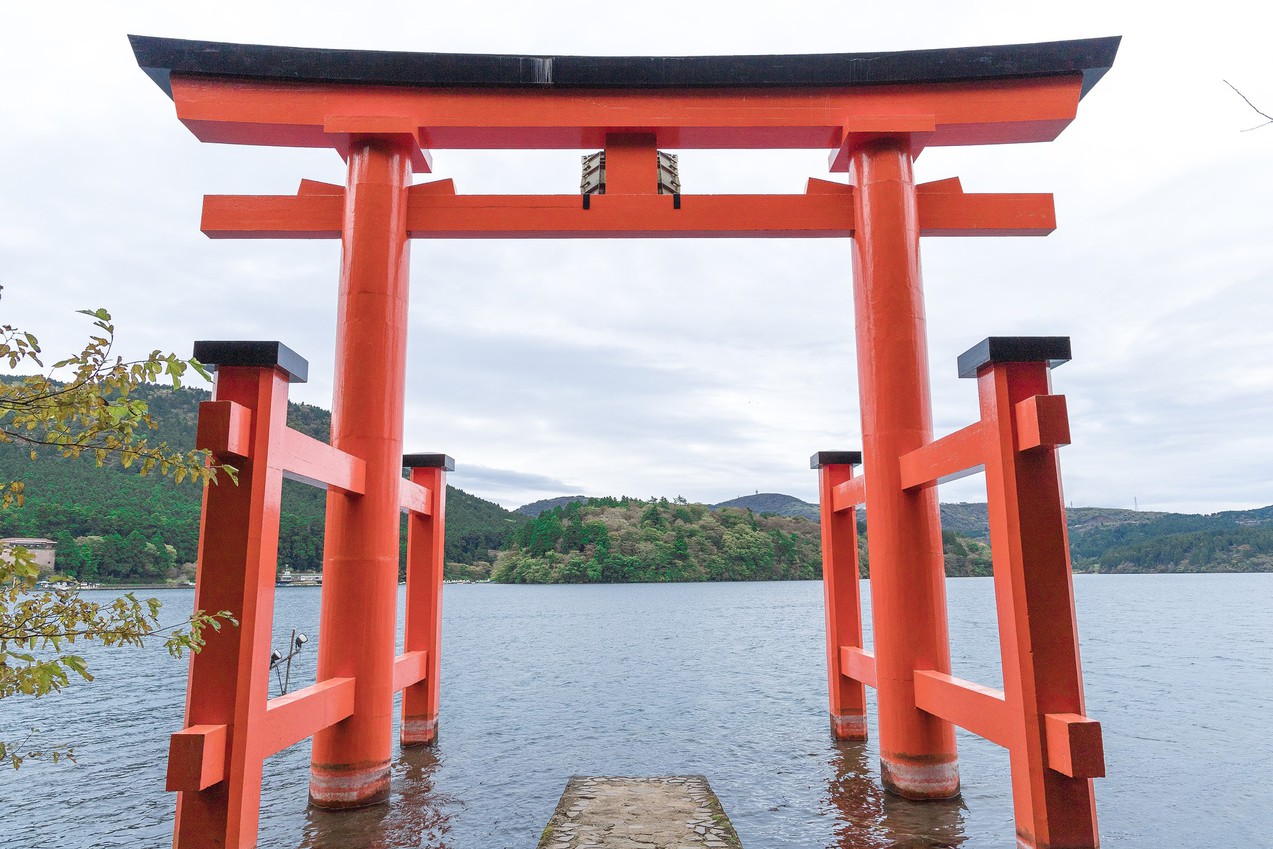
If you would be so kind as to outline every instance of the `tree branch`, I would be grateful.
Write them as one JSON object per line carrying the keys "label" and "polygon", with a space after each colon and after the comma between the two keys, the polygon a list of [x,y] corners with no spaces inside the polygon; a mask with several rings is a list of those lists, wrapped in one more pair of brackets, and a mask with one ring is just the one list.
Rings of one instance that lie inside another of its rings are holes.
{"label": "tree branch", "polygon": [[1246,102],[1248,106],[1258,114],[1268,120],[1263,123],[1254,127],[1248,128],[1241,132],[1246,132],[1264,127],[1273,124],[1273,117],[1261,110],[1235,86],[1227,80],[1222,80]]}

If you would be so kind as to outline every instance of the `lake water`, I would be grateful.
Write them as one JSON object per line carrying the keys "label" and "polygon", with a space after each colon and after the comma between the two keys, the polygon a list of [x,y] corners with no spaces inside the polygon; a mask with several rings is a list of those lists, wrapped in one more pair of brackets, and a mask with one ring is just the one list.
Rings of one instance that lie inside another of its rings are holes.
{"label": "lake water", "polygon": [[[963,794],[951,803],[909,803],[881,792],[875,744],[838,745],[829,740],[820,582],[787,583],[554,586],[450,585],[445,593],[441,741],[433,750],[411,750],[395,757],[392,805],[334,814],[307,809],[307,741],[266,762],[260,846],[292,849],[420,847],[532,849],[571,774],[706,774],[748,849],[892,847],[1008,847],[1014,845],[1006,752],[959,731]],[[1133,849],[1273,846],[1273,575],[1075,576],[1089,715],[1103,722],[1108,776],[1095,782],[1103,846]],[[175,795],[163,792],[167,737],[181,726],[186,665],[155,648],[89,652],[96,680],[40,700],[0,701],[0,734],[9,739],[37,725],[44,740],[74,744],[79,765],[34,763],[0,773],[0,847],[76,849],[169,847]],[[993,686],[1000,684],[991,581],[965,578],[948,580],[954,673]],[[312,638],[293,669],[293,688],[313,681],[320,590],[296,588],[278,591],[274,644],[283,649],[294,626]],[[169,616],[177,619],[192,603],[189,591],[157,591]]]}

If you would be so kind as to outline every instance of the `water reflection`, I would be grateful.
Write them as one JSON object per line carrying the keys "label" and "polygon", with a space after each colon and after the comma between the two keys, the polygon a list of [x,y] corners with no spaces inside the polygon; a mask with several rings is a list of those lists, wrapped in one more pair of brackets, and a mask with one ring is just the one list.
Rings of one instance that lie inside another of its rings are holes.
{"label": "water reflection", "polygon": [[884,791],[875,776],[865,743],[836,743],[831,762],[834,777],[828,782],[828,803],[836,813],[835,840],[829,849],[950,849],[961,846],[968,838],[964,826],[965,806],[960,798],[943,801],[913,802]]}
{"label": "water reflection", "polygon": [[309,806],[299,849],[451,849],[447,839],[454,808],[461,804],[457,800],[434,791],[434,775],[440,764],[437,750],[426,747],[403,748],[392,765],[392,791],[389,803],[351,811],[329,811]]}

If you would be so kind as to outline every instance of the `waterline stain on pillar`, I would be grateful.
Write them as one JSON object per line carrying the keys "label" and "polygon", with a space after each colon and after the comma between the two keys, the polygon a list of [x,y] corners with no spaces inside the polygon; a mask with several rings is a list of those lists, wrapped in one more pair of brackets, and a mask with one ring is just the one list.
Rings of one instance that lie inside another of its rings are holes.
{"label": "waterline stain on pillar", "polygon": [[570,779],[558,805],[538,844],[539,849],[741,849],[742,844],[705,776],[690,775],[634,778],[577,776]]}

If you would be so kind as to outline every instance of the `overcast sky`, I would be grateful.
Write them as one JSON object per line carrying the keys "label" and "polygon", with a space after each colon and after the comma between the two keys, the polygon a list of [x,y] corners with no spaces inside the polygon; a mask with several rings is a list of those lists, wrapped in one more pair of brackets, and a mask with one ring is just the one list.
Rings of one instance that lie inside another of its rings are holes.
{"label": "overcast sky", "polygon": [[[956,379],[955,357],[987,335],[1070,335],[1075,359],[1052,375],[1070,405],[1074,444],[1061,453],[1067,500],[1076,505],[1208,512],[1273,504],[1273,127],[1243,133],[1262,120],[1221,80],[1228,79],[1273,114],[1273,87],[1266,28],[1252,18],[1253,3],[1219,0],[1179,17],[1159,2],[707,2],[615,4],[593,2],[351,3],[168,3],[9,3],[0,26],[0,321],[35,332],[52,352],[77,349],[89,328],[75,309],[105,307],[115,315],[125,351],[172,350],[188,355],[195,339],[280,339],[310,361],[311,381],[293,389],[293,399],[330,407],[338,252],[336,241],[209,241],[198,230],[202,194],[291,194],[301,177],[343,183],[344,165],[334,152],[202,145],[176,120],[171,102],[135,65],[125,34],[302,46],[453,52],[616,55],[856,52],[1125,36],[1114,68],[1081,103],[1076,121],[1052,144],[925,151],[915,167],[920,181],[960,176],[967,191],[1054,192],[1059,230],[1044,239],[925,239],[923,251],[936,429],[941,435],[976,417],[975,381]],[[761,490],[816,499],[812,451],[860,447],[848,241],[638,241],[414,242],[406,450],[446,452],[457,458],[456,486],[509,506],[563,494],[664,496],[714,502]],[[808,176],[827,178],[825,151],[745,152],[685,151],[680,158],[684,192],[801,192]],[[434,152],[434,178],[453,177],[460,192],[575,192],[580,152]],[[943,488],[942,500],[985,500],[978,476]]]}

